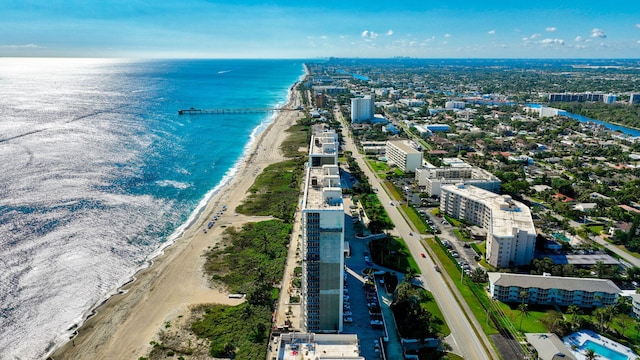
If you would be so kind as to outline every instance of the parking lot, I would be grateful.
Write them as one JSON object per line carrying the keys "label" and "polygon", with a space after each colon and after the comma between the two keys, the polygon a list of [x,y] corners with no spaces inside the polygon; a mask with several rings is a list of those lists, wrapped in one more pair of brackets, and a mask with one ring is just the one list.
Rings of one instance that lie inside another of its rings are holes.
{"label": "parking lot", "polygon": [[377,320],[382,320],[382,316],[376,316],[379,311],[379,299],[377,295],[375,282],[367,284],[366,278],[361,272],[369,266],[365,257],[367,253],[366,241],[355,238],[350,220],[345,222],[345,239],[349,242],[351,249],[351,257],[345,259],[345,282],[344,322],[343,329],[345,334],[357,334],[360,342],[361,355],[368,359],[379,359],[379,345],[376,349],[376,343],[384,334],[384,329],[371,322]]}

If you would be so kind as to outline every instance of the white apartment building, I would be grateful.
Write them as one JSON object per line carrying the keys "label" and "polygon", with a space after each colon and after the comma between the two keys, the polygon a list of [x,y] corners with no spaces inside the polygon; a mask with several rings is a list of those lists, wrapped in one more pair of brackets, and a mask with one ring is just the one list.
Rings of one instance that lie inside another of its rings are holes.
{"label": "white apartment building", "polygon": [[632,304],[631,315],[637,319],[640,319],[640,294],[635,293],[628,296],[632,299]]}
{"label": "white apartment building", "polygon": [[486,258],[488,263],[496,267],[509,267],[529,264],[534,256],[536,233],[531,214],[530,209],[522,203],[512,200],[510,196],[500,195],[474,186],[458,185],[446,185],[441,187],[441,200],[440,211],[446,214],[482,227],[487,230]]}
{"label": "white apartment building", "polygon": [[325,131],[312,135],[309,165],[306,174],[304,194],[302,205],[302,248],[303,258],[302,267],[303,271],[302,288],[302,326],[306,331],[319,333],[328,332],[341,332],[343,325],[343,283],[344,253],[344,211],[337,155],[332,155],[338,145],[336,140],[333,146],[329,146],[331,135]]}
{"label": "white apartment building", "polygon": [[386,141],[362,141],[361,144],[362,150],[365,154],[382,155],[386,153]]}
{"label": "white apartment building", "polygon": [[489,291],[492,298],[504,302],[521,302],[532,304],[567,306],[574,305],[585,308],[600,307],[616,304],[618,298],[621,291],[611,280],[605,279],[581,278],[548,276],[519,274],[488,272],[489,282]]}
{"label": "white apartment building", "polygon": [[335,131],[331,129],[327,129],[322,126],[316,127],[314,125],[313,134],[311,140],[309,155],[309,162],[311,166],[319,166],[329,164],[338,165],[338,137]]}
{"label": "white apartment building", "polygon": [[467,104],[463,101],[448,101],[446,102],[445,103],[445,109],[449,110],[458,109],[464,109],[466,105]]}
{"label": "white apartment building", "polygon": [[422,151],[417,150],[414,146],[415,146],[410,140],[406,139],[400,140],[387,141],[386,146],[386,157],[388,163],[396,166],[405,172],[415,172],[418,167],[419,169],[422,165],[423,156]]}
{"label": "white apartment building", "polygon": [[357,123],[366,122],[372,120],[374,116],[375,108],[375,103],[373,95],[365,95],[362,97],[356,97],[351,99],[351,119],[352,123]]}
{"label": "white apartment building", "polygon": [[449,163],[449,166],[426,168],[417,168],[415,174],[415,179],[418,185],[427,193],[431,196],[440,196],[442,186],[447,185],[453,185],[463,183],[466,185],[472,185],[491,192],[499,193],[501,188],[501,182],[499,178],[487,171],[470,165],[461,160],[457,161],[445,158],[442,162]]}

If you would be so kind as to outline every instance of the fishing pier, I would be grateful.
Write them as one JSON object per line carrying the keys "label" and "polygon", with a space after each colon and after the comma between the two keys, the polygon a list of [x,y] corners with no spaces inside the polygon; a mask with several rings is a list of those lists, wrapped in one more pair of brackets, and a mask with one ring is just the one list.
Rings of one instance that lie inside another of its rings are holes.
{"label": "fishing pier", "polygon": [[237,114],[262,113],[266,112],[283,111],[297,111],[303,108],[299,107],[297,108],[242,108],[220,109],[196,109],[194,108],[178,110],[178,115],[214,115]]}

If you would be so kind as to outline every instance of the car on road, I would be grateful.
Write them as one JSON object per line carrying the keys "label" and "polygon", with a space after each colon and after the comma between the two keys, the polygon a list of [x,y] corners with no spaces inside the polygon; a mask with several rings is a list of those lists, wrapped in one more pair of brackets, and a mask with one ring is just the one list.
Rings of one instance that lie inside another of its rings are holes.
{"label": "car on road", "polygon": [[426,258],[426,255],[423,253],[420,254],[422,258]]}
{"label": "car on road", "polygon": [[412,236],[413,236],[413,232],[409,232],[409,235]]}

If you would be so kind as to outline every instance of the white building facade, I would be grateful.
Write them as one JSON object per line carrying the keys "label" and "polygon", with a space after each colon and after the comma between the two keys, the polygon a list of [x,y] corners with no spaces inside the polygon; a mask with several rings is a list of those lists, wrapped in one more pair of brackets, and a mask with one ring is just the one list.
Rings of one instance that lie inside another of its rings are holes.
{"label": "white building facade", "polygon": [[373,95],[366,95],[362,97],[356,97],[351,99],[351,119],[352,123],[356,123],[367,122],[373,119],[375,110],[375,104]]}
{"label": "white building facade", "polygon": [[302,207],[302,251],[303,255],[302,270],[302,328],[309,332],[322,333],[342,332],[343,324],[343,283],[344,253],[344,211],[339,169],[337,162],[337,140],[330,146],[331,133],[323,132],[312,136],[309,165],[307,169]]}
{"label": "white building facade", "polygon": [[501,195],[473,186],[460,185],[442,185],[440,211],[446,214],[482,227],[487,230],[486,249],[486,261],[494,267],[508,267],[524,265],[528,265],[534,257],[536,238],[536,233],[530,210],[527,206],[519,202],[512,200],[510,196]]}
{"label": "white building facade", "polygon": [[447,185],[453,185],[463,183],[466,185],[472,185],[482,189],[496,193],[499,193],[501,188],[501,182],[499,178],[485,170],[470,165],[462,161],[460,162],[454,162],[449,166],[425,168],[416,169],[415,176],[416,183],[430,196],[440,196],[442,186]]}
{"label": "white building facade", "polygon": [[534,304],[567,306],[574,305],[585,308],[600,307],[616,304],[618,298],[621,291],[611,280],[605,279],[579,278],[518,274],[489,272],[489,291],[492,298],[504,302],[523,302],[529,304]]}
{"label": "white building facade", "polygon": [[414,172],[422,166],[423,155],[422,152],[415,148],[411,141],[407,139],[403,140],[399,140],[387,141],[386,146],[386,154],[387,162],[396,166],[405,172]]}

